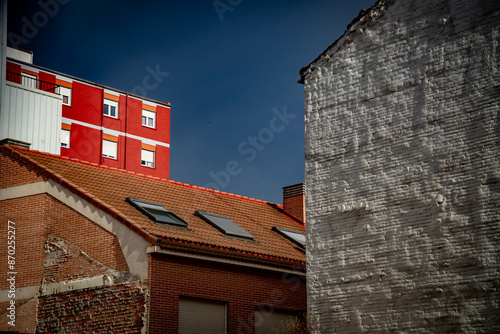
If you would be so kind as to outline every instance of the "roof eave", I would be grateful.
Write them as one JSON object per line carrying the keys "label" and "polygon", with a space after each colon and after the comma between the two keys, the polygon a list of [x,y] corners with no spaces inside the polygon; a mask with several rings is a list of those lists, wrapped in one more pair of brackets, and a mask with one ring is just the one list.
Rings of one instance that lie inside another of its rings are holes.
{"label": "roof eave", "polygon": [[232,248],[189,241],[169,238],[163,238],[158,241],[157,245],[166,250],[176,251],[219,258],[228,259],[249,263],[296,271],[298,273],[305,273],[306,269],[306,262],[301,260],[281,257],[268,254],[263,254]]}

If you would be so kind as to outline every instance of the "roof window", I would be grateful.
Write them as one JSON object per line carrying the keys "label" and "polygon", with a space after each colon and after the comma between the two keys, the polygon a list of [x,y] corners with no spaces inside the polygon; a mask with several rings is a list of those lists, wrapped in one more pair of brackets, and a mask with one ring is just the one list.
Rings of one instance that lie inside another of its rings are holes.
{"label": "roof window", "polygon": [[294,242],[298,245],[305,249],[306,244],[306,240],[305,235],[299,232],[292,230],[282,228],[278,227],[274,226],[276,227],[273,227],[273,230],[277,232],[286,238]]}
{"label": "roof window", "polygon": [[130,197],[127,197],[126,201],[136,208],[152,220],[157,223],[166,224],[184,227],[188,227],[188,223],[183,220],[179,217],[167,209],[162,205],[157,203],[145,201]]}
{"label": "roof window", "polygon": [[227,217],[206,212],[198,210],[194,213],[227,235],[230,236],[252,240],[254,239],[254,236],[250,233],[236,224]]}

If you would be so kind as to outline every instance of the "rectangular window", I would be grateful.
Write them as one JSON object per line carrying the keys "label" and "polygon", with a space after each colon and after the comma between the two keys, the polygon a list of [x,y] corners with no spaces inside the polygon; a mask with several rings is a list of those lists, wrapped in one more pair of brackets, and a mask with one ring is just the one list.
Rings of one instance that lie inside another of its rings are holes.
{"label": "rectangular window", "polygon": [[297,323],[297,317],[296,312],[291,311],[287,311],[275,309],[269,310],[271,308],[267,307],[257,306],[255,310],[255,334],[265,334],[277,332],[281,333],[284,328],[288,328],[286,326],[292,322]]}
{"label": "rectangular window", "polygon": [[150,150],[147,150],[143,148],[141,151],[141,165],[148,167],[152,167],[152,169],[155,165],[154,159],[155,157],[155,152]]}
{"label": "rectangular window", "polygon": [[71,97],[72,89],[64,86],[60,86],[60,95],[62,96],[63,100],[63,104],[66,105],[71,106]]}
{"label": "rectangular window", "polygon": [[156,128],[156,113],[151,111],[145,110],[143,108],[142,115],[142,125],[145,126],[153,128]]}
{"label": "rectangular window", "polygon": [[69,150],[70,146],[70,141],[71,133],[70,129],[62,128],[61,131],[61,147],[68,148]]}
{"label": "rectangular window", "polygon": [[195,298],[183,297],[179,297],[179,334],[189,334],[226,333],[226,303],[221,301],[210,300]]}
{"label": "rectangular window", "polygon": [[274,226],[272,229],[273,230],[277,232],[286,238],[294,242],[303,248],[307,247],[306,246],[306,240],[305,235],[300,232],[299,232],[292,230],[287,229]]}
{"label": "rectangular window", "polygon": [[104,106],[103,113],[106,117],[107,116],[115,118],[118,118],[118,102],[113,100],[105,99],[104,102]]}
{"label": "rectangular window", "polygon": [[113,159],[117,159],[117,152],[118,144],[117,142],[104,139],[103,141],[103,145],[102,152],[103,157],[105,157]]}
{"label": "rectangular window", "polygon": [[195,214],[203,219],[227,235],[230,236],[252,240],[254,239],[254,236],[250,233],[232,221],[227,217],[215,214],[209,213],[200,210],[196,210]]}
{"label": "rectangular window", "polygon": [[152,220],[157,223],[166,224],[183,227],[187,227],[188,223],[167,209],[161,204],[153,202],[146,201],[131,197],[127,197],[125,200]]}

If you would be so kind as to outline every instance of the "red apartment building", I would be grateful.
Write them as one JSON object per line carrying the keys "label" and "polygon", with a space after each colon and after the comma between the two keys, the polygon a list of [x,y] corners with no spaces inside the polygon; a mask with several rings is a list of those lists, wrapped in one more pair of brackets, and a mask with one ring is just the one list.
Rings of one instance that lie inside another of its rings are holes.
{"label": "red apartment building", "polygon": [[[3,124],[0,128],[0,139],[12,139],[34,145],[31,148],[94,163],[168,179],[169,175],[170,129],[170,104],[166,102],[159,102],[47,69],[32,64],[31,54],[18,50],[7,48],[7,56],[6,71],[7,109],[2,112],[1,119]],[[44,113],[34,111],[40,109],[48,114],[47,119],[39,119]],[[54,142],[56,145],[36,147],[46,142]],[[55,129],[57,123],[61,124]]]}
{"label": "red apartment building", "polygon": [[[115,168],[107,160],[102,164],[6,145],[0,147],[0,242],[3,254],[11,254],[10,262],[5,258],[0,263],[0,331],[24,333],[78,333],[82,332],[109,333],[272,333],[271,329],[306,309],[305,258],[304,224],[287,213],[280,205],[167,180]],[[287,195],[294,195],[285,203],[303,203],[302,184],[284,190]],[[285,208],[297,217],[303,216],[299,211]],[[74,89],[81,84],[73,82]]]}

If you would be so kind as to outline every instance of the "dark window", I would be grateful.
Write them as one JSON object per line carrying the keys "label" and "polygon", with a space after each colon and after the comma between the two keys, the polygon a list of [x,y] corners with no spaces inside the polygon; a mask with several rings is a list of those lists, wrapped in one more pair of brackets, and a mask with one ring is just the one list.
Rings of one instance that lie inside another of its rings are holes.
{"label": "dark window", "polygon": [[170,211],[166,209],[163,205],[157,203],[145,201],[134,198],[129,197],[125,200],[135,207],[144,214],[154,221],[160,223],[174,225],[178,226],[187,227],[188,223],[183,220]]}
{"label": "dark window", "polygon": [[294,242],[303,248],[305,248],[306,242],[305,235],[299,232],[292,230],[282,228],[278,227],[273,227],[273,230],[276,231],[283,236],[290,240]]}
{"label": "dark window", "polygon": [[227,217],[209,213],[198,210],[196,214],[215,227],[227,235],[237,237],[254,240],[254,236],[250,233],[236,224]]}

